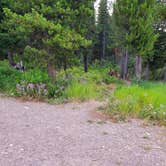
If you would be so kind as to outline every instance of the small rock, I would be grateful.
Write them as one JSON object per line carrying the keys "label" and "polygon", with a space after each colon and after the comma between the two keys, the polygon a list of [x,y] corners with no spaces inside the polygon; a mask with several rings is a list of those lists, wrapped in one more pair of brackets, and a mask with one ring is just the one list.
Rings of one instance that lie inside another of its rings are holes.
{"label": "small rock", "polygon": [[2,155],[8,155],[8,152],[1,152]]}
{"label": "small rock", "polygon": [[100,147],[103,149],[106,147],[104,146]]}
{"label": "small rock", "polygon": [[24,106],[24,109],[29,110],[29,107],[28,106]]}
{"label": "small rock", "polygon": [[23,147],[22,149],[21,147],[20,151],[24,151]]}
{"label": "small rock", "polygon": [[11,147],[13,147],[13,144],[8,145]]}
{"label": "small rock", "polygon": [[142,137],[145,139],[149,139],[151,135],[149,134],[151,133],[144,133],[146,134]]}

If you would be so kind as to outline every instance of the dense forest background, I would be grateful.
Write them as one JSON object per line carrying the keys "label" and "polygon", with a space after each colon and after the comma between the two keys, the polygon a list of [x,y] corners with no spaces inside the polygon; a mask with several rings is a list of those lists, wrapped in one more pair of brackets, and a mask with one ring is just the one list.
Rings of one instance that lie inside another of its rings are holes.
{"label": "dense forest background", "polygon": [[[150,79],[166,79],[166,6],[164,1],[160,0],[161,1],[148,0],[144,1],[130,0],[117,0],[115,4],[109,3],[105,0],[100,1],[97,19],[95,14],[94,1],[90,0],[84,1],[71,1],[61,0],[57,1],[53,0],[46,1],[42,0],[37,1],[33,0],[28,1],[28,3],[22,0],[1,0],[0,5],[0,46],[1,44],[0,55],[0,59],[8,59],[11,66],[14,66],[21,61],[26,70],[32,69],[37,67],[47,69],[49,77],[54,77],[55,73],[63,68],[65,70],[70,67],[83,65],[86,73],[90,65],[97,62],[103,66],[103,63],[110,62],[120,67],[120,77],[123,79],[128,79],[132,77]],[[111,16],[108,10],[113,7],[113,13]]]}

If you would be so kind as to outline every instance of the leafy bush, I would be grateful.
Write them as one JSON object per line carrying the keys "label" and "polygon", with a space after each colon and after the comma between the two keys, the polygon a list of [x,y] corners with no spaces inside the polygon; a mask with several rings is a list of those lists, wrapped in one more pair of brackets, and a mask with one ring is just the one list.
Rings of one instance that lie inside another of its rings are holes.
{"label": "leafy bush", "polygon": [[46,93],[47,88],[45,87],[47,86],[46,84],[52,81],[48,78],[47,73],[42,71],[38,69],[31,70],[24,72],[19,71],[9,66],[8,62],[4,61],[1,61],[0,64],[0,90],[3,92],[10,94],[22,96],[34,96],[32,97],[46,96],[48,92]]}
{"label": "leafy bush", "polygon": [[122,119],[126,119],[128,117],[133,117],[146,118],[150,120],[156,120],[165,125],[166,125],[166,84],[160,83],[150,83],[146,82],[144,84],[143,82],[139,85],[134,85],[126,87],[122,87],[118,89],[114,92],[113,96],[111,96],[110,101],[108,108],[109,108],[109,113],[115,117]]}
{"label": "leafy bush", "polygon": [[70,78],[72,79],[76,79],[82,81],[86,81],[98,84],[103,84],[103,83],[107,84],[116,83],[121,84],[124,82],[119,79],[113,76],[110,76],[109,73],[110,68],[109,67],[105,68],[106,67],[101,68],[101,66],[95,66],[90,68],[88,73],[85,73],[82,68],[75,68],[67,70],[67,72]]}
{"label": "leafy bush", "polygon": [[41,70],[41,69],[36,68],[36,69],[25,71],[27,72],[22,73],[21,81],[25,81],[29,83],[46,83],[50,81],[50,78],[49,78],[47,73],[46,72]]}
{"label": "leafy bush", "polygon": [[67,88],[69,81],[68,79],[61,78],[57,78],[56,82],[55,83],[49,82],[51,83],[48,83],[47,87],[48,93],[48,97],[51,98],[58,98],[63,97],[65,89]]}
{"label": "leafy bush", "polygon": [[20,81],[21,77],[21,73],[18,71],[10,67],[6,61],[2,61],[4,62],[0,62],[0,90],[3,91],[11,93],[14,93],[16,89],[16,85],[19,79]]}

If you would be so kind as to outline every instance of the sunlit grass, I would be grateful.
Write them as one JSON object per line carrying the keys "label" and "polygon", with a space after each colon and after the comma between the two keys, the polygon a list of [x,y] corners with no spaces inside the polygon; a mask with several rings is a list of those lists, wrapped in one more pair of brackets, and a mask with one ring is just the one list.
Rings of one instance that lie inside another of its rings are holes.
{"label": "sunlit grass", "polygon": [[66,89],[64,93],[64,96],[69,99],[72,100],[83,100],[96,99],[99,95],[100,91],[99,93],[99,88],[94,84],[86,82],[85,83],[81,82],[83,83],[76,81],[72,81],[68,87]]}
{"label": "sunlit grass", "polygon": [[135,85],[127,86],[129,87],[124,86],[116,90],[112,96],[111,95],[109,106],[109,113],[112,115],[117,117],[121,119],[125,119],[128,117],[132,117],[137,118],[137,117],[141,118],[145,118],[151,120],[156,120],[162,124],[166,125],[166,84],[162,83],[150,83],[146,82],[139,85]]}

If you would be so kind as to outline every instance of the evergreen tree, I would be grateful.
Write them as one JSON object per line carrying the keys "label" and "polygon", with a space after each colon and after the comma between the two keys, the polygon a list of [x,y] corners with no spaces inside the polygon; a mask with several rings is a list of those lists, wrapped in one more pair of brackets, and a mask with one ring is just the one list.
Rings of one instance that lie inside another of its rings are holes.
{"label": "evergreen tree", "polygon": [[154,31],[153,24],[154,26],[155,2],[154,0],[140,1],[133,0],[131,3],[132,3],[130,20],[129,19],[130,27],[130,32],[128,36],[127,37],[128,41],[130,44],[130,48],[135,56],[136,56],[136,63],[135,67],[136,77],[139,79],[141,79],[142,67],[142,57],[145,59],[151,59],[149,58],[155,54],[153,54],[154,48],[154,44],[158,36]]}
{"label": "evergreen tree", "polygon": [[126,38],[129,33],[130,26],[129,22],[129,18],[131,14],[130,7],[131,9],[131,1],[129,0],[117,0],[113,7],[114,11],[113,9],[112,23],[112,27],[113,31],[112,32],[112,36],[114,48],[118,49],[121,53],[122,54],[121,59],[121,77],[122,79],[126,79],[127,78],[128,66],[128,60],[129,44],[127,38]]}
{"label": "evergreen tree", "polygon": [[160,70],[161,68],[161,74],[157,74],[157,78],[160,78],[161,80],[161,76],[163,79],[165,69],[166,61],[166,2],[162,1],[159,1],[157,7],[157,17],[155,27],[155,31],[160,35],[155,43],[155,51],[153,61],[151,62],[152,70],[155,71],[158,69]]}
{"label": "evergreen tree", "polygon": [[114,19],[116,27],[116,32],[115,39],[119,46],[121,43],[122,47],[120,48],[124,48],[132,53],[136,58],[136,62],[135,69],[137,78],[139,79],[141,78],[142,68],[142,57],[144,57],[144,59],[148,59],[149,57],[153,55],[154,42],[156,41],[157,37],[157,36],[154,31],[153,27],[154,21],[154,10],[155,4],[154,0],[141,1],[135,0],[117,0],[115,5],[114,8]]}
{"label": "evergreen tree", "polygon": [[100,0],[99,9],[99,11],[97,25],[99,37],[99,49],[102,51],[100,52],[99,50],[100,54],[100,60],[104,59],[106,55],[107,44],[108,28],[109,14],[108,9],[107,0]]}
{"label": "evergreen tree", "polygon": [[0,3],[0,47],[1,45],[0,54],[0,60],[2,57],[2,59],[6,57],[7,53],[6,51],[8,47],[13,41],[9,36],[3,29],[1,25],[2,22],[4,18],[4,15],[3,8],[8,7],[11,5],[11,4],[10,0],[1,0]]}
{"label": "evergreen tree", "polygon": [[16,0],[10,10],[6,8],[4,11],[6,16],[3,22],[3,26],[6,32],[7,31],[9,36],[15,36],[21,40],[18,41],[24,41],[24,45],[22,48],[22,52],[28,52],[35,53],[35,57],[37,55],[39,56],[34,58],[38,60],[38,63],[42,63],[47,64],[48,68],[48,73],[51,77],[54,66],[56,64],[67,66],[66,62],[71,62],[74,57],[74,51],[79,49],[81,47],[86,47],[92,43],[87,36],[88,31],[87,25],[82,24],[80,17],[86,19],[91,16],[93,12],[91,6],[85,6],[93,1],[85,1],[87,2],[78,1],[80,2],[59,0],[60,1],[52,0],[47,1],[41,0],[40,1],[30,0],[28,3],[24,1],[20,0]]}

